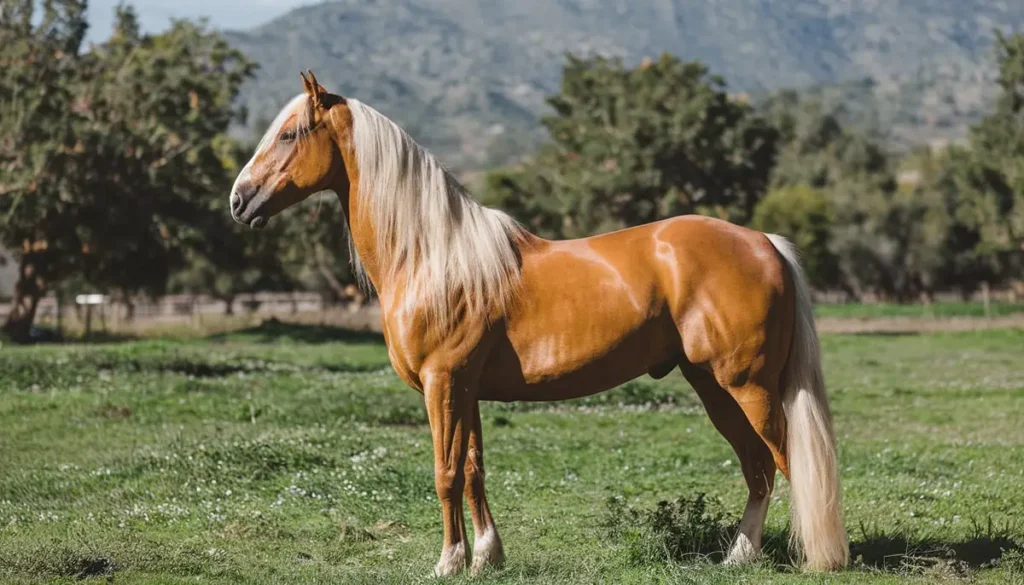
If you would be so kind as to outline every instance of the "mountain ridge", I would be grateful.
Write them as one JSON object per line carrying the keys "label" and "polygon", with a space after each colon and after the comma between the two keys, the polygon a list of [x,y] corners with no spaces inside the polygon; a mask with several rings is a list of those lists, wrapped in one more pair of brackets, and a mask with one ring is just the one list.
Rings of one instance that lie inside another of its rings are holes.
{"label": "mountain ridge", "polygon": [[[1024,28],[1024,4],[993,0],[908,0],[897,4],[880,0],[796,0],[783,4],[769,0],[653,0],[645,4],[622,0],[522,0],[512,3],[495,0],[342,0],[301,7],[254,29],[226,33],[231,43],[262,65],[256,77],[243,91],[242,101],[250,110],[253,127],[269,119],[288,98],[299,91],[298,72],[309,66],[330,90],[356,97],[382,111],[452,165],[472,168],[504,163],[530,151],[544,137],[537,120],[545,110],[544,98],[557,90],[565,53],[621,57],[628,65],[664,52],[703,62],[733,90],[758,95],[783,88],[855,86],[851,99],[878,102],[874,109],[899,107],[875,122],[895,131],[897,146],[960,134],[992,98],[994,63],[990,48],[997,25],[1010,32]],[[858,82],[872,80],[867,90]]]}

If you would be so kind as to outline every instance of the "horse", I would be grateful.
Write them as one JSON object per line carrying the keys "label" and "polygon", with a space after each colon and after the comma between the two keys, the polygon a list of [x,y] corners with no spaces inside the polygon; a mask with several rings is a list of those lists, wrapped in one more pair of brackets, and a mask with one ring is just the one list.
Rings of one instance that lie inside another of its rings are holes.
{"label": "horse", "polygon": [[[486,498],[480,401],[560,401],[605,391],[645,374],[659,379],[678,367],[702,401],[709,418],[737,454],[750,495],[724,562],[734,564],[756,560],[777,470],[791,482],[791,542],[798,559],[808,571],[835,571],[849,564],[849,550],[842,510],[835,437],[824,382],[810,294],[794,247],[787,239],[704,216],[680,216],[582,239],[558,241],[539,238],[503,212],[479,204],[448,170],[390,119],[360,101],[328,92],[308,69],[300,75],[305,89],[283,107],[238,175],[229,196],[230,213],[235,221],[259,230],[278,213],[316,193],[334,191],[342,204],[353,266],[360,279],[378,295],[389,359],[400,379],[423,395],[433,444],[435,486],[443,523],[443,548],[434,574],[448,576],[469,567],[474,573],[505,561],[503,546]],[[474,532],[472,551],[467,545],[462,496],[469,506]]]}

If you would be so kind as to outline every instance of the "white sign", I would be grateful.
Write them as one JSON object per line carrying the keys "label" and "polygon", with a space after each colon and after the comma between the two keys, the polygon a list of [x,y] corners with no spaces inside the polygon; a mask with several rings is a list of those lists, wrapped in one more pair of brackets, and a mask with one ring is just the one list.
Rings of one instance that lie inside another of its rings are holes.
{"label": "white sign", "polygon": [[82,305],[94,305],[103,304],[105,300],[104,295],[100,294],[87,294],[83,295],[76,295],[76,303]]}

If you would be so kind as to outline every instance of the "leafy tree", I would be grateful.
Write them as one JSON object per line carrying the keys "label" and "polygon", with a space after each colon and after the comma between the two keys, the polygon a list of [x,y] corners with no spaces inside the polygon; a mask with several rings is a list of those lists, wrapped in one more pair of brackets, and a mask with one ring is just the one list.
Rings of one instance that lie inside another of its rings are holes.
{"label": "leafy tree", "polygon": [[815,188],[829,188],[841,181],[853,178],[868,182],[889,191],[896,186],[891,173],[889,158],[880,144],[857,132],[852,132],[841,124],[835,113],[826,110],[819,102],[802,100],[797,92],[786,90],[774,95],[761,106],[763,114],[780,132],[780,145],[776,165],[772,171],[771,182],[773,186],[805,184]]}
{"label": "leafy tree", "polygon": [[205,212],[198,215],[192,232],[193,244],[185,248],[183,264],[170,277],[168,289],[177,292],[195,294],[206,294],[224,302],[226,314],[233,314],[235,297],[243,293],[272,290],[291,290],[295,283],[282,260],[285,230],[280,222],[271,223],[267,229],[257,232],[230,220],[227,197],[232,179],[238,175],[253,149],[221,135],[213,142],[224,170],[224,185],[216,194],[202,198],[206,206]]}
{"label": "leafy tree", "polygon": [[[3,107],[16,117],[33,122],[11,128],[11,149],[3,148],[6,192],[0,203],[3,244],[21,252],[22,277],[17,285],[15,305],[4,328],[13,339],[26,338],[39,297],[61,280],[75,275],[101,291],[120,291],[126,296],[139,292],[162,292],[173,268],[182,264],[189,248],[205,247],[223,230],[214,228],[210,218],[218,211],[210,196],[221,200],[231,182],[215,145],[237,114],[230,103],[253,67],[218,35],[192,23],[177,21],[166,34],[141,36],[133,11],[119,7],[115,30],[107,44],[84,53],[79,50],[85,27],[83,1],[45,1],[42,24],[33,26],[31,1],[19,7],[22,26],[3,25],[5,40],[0,55],[14,66],[3,79],[3,95],[25,96],[25,103],[6,98]],[[64,66],[51,74],[49,62],[39,74],[35,65],[56,57]]]}
{"label": "leafy tree", "polygon": [[[899,300],[911,300],[930,293],[941,280],[942,257],[939,253],[949,222],[948,214],[940,198],[899,191],[889,154],[872,139],[843,127],[834,113],[825,110],[819,103],[802,101],[795,92],[780,92],[763,106],[765,114],[781,132],[782,144],[772,178],[781,199],[759,210],[758,226],[781,226],[781,232],[792,231],[810,263],[825,269],[825,274],[810,273],[818,286],[839,286],[855,299],[871,292]],[[817,204],[829,209],[830,220],[827,235],[820,229],[808,231],[809,217],[797,222],[796,217],[815,211],[814,200],[804,189],[813,189],[820,194]]]}
{"label": "leafy tree", "polygon": [[283,225],[282,242],[280,249],[281,259],[291,279],[306,289],[318,291],[326,303],[334,303],[352,296],[352,284],[356,281],[350,265],[349,245],[345,230],[341,227],[345,221],[344,212],[337,197],[325,192],[302,203],[293,211],[281,216]]}
{"label": "leafy tree", "polygon": [[831,202],[824,192],[804,184],[797,184],[772,190],[761,201],[755,210],[752,227],[768,233],[778,233],[790,239],[803,254],[803,266],[813,286],[825,288],[839,284],[838,259],[831,248],[831,240],[835,222],[835,214]]}
{"label": "leafy tree", "polygon": [[767,185],[775,154],[777,132],[746,105],[730,99],[720,78],[710,76],[703,65],[666,55],[629,70],[619,60],[568,58],[560,92],[547,100],[555,113],[542,121],[552,140],[520,169],[502,171],[487,179],[486,199],[501,205],[545,236],[577,237],[685,213],[701,212],[746,223]]}
{"label": "leafy tree", "polygon": [[1024,279],[1024,34],[1009,36],[998,33],[997,38],[1000,92],[993,111],[971,130],[970,145],[973,156],[961,156],[961,161],[969,168],[961,168],[961,186],[965,190],[956,212],[965,224],[977,230],[978,238],[976,252],[988,258],[996,268],[1000,279]]}
{"label": "leafy tree", "polygon": [[[18,279],[5,331],[16,339],[26,337],[40,298],[57,277],[71,268],[83,249],[74,246],[75,233],[67,231],[67,221],[61,221],[77,179],[69,171],[78,146],[71,124],[82,115],[75,109],[74,85],[78,80],[81,61],[80,48],[86,29],[84,0],[43,1],[38,20],[33,0],[6,0],[0,6],[0,222],[0,238],[19,263]],[[48,228],[53,238],[41,233]]]}

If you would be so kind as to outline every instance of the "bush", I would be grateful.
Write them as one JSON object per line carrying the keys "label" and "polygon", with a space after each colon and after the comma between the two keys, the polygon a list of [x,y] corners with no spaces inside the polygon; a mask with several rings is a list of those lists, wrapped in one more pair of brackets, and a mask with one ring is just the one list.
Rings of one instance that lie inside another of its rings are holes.
{"label": "bush", "polygon": [[823,192],[806,185],[793,185],[772,190],[756,207],[752,224],[755,229],[769,233],[776,233],[790,239],[801,253],[803,265],[811,284],[818,288],[829,288],[838,282],[838,260],[830,248],[831,233],[835,219],[832,205]]}
{"label": "bush", "polygon": [[607,502],[607,513],[603,524],[610,537],[625,543],[630,563],[636,565],[683,561],[710,557],[719,558],[727,547],[730,529],[723,522],[724,513],[720,502],[716,499],[707,499],[702,492],[693,499],[682,497],[672,501],[660,501],[654,509],[639,509],[627,505],[621,496],[612,497]]}

